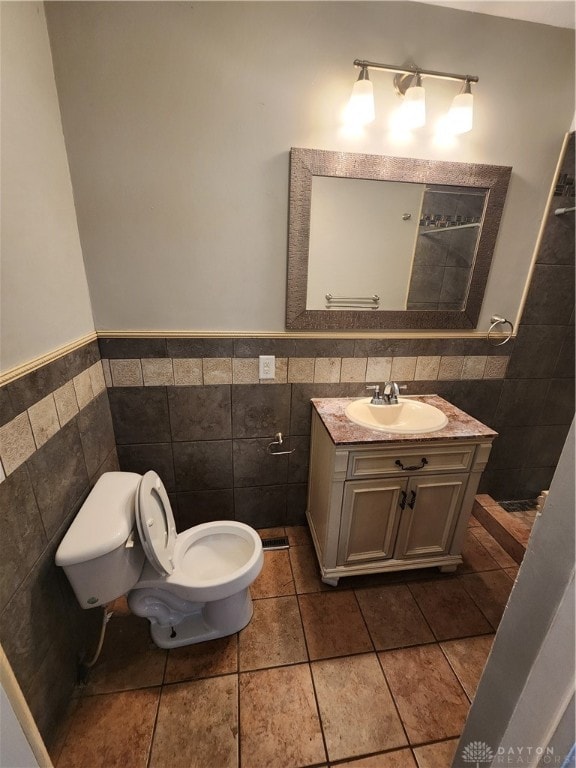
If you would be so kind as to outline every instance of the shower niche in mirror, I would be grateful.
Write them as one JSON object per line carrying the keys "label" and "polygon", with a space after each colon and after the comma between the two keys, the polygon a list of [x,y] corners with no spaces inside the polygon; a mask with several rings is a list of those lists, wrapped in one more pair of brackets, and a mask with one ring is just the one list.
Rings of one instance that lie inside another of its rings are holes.
{"label": "shower niche in mirror", "polygon": [[510,167],[454,163],[302,149],[291,149],[287,308],[286,328],[316,330],[474,328],[477,323],[510,176]]}

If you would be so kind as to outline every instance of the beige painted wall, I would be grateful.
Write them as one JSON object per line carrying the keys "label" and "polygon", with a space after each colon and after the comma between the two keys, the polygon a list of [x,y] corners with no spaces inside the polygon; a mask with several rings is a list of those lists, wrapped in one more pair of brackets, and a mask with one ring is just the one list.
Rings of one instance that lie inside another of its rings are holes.
{"label": "beige painted wall", "polygon": [[94,330],[91,308],[76,219],[73,196],[52,66],[50,49],[43,4],[34,2],[2,2],[1,7],[1,251],[0,368],[2,372],[49,352]]}
{"label": "beige painted wall", "polygon": [[[560,149],[574,112],[573,31],[408,2],[179,2],[47,3],[48,23],[83,248],[97,329],[162,329],[208,331],[284,331],[289,148],[293,146],[514,166],[513,176],[479,328],[486,330],[491,313],[516,318]],[[374,73],[378,118],[361,139],[342,136],[339,119],[357,72],[351,64],[358,57],[394,64],[414,59],[423,68],[477,74],[475,129],[449,147],[436,144],[433,125],[448,108],[458,87],[442,81],[428,81],[429,123],[409,144],[396,142],[387,131],[386,115],[398,105],[389,74]]]}

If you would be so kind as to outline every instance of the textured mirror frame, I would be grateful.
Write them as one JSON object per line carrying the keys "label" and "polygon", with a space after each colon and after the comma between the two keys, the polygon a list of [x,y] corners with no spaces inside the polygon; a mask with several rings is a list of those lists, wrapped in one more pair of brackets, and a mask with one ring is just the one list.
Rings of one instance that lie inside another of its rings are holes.
{"label": "textured mirror frame", "polygon": [[[292,148],[290,155],[289,219],[286,324],[287,329],[316,331],[337,329],[345,330],[475,329],[478,321],[512,169],[511,167],[426,160],[298,148]],[[313,176],[319,176],[463,186],[487,189],[487,200],[466,303],[463,311],[433,310],[306,310],[309,250],[312,183]]]}

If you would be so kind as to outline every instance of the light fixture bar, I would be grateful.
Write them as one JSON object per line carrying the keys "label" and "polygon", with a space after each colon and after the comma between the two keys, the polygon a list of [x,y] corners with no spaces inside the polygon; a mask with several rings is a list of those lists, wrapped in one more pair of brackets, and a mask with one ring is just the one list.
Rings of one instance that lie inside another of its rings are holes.
{"label": "light fixture bar", "polygon": [[479,81],[478,76],[470,75],[465,75],[428,70],[422,69],[418,67],[410,68],[402,67],[394,65],[389,65],[363,60],[356,59],[353,63],[357,67],[382,70],[399,74],[414,75],[418,75],[440,79],[475,83]]}

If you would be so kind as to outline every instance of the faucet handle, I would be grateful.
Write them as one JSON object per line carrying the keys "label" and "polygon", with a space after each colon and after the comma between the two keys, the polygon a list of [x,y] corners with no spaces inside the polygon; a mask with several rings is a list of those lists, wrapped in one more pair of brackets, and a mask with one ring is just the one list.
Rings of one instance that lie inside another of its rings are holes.
{"label": "faucet handle", "polygon": [[380,385],[376,385],[370,385],[366,386],[366,389],[373,390],[374,393],[371,400],[371,404],[380,405],[384,402],[380,391]]}

